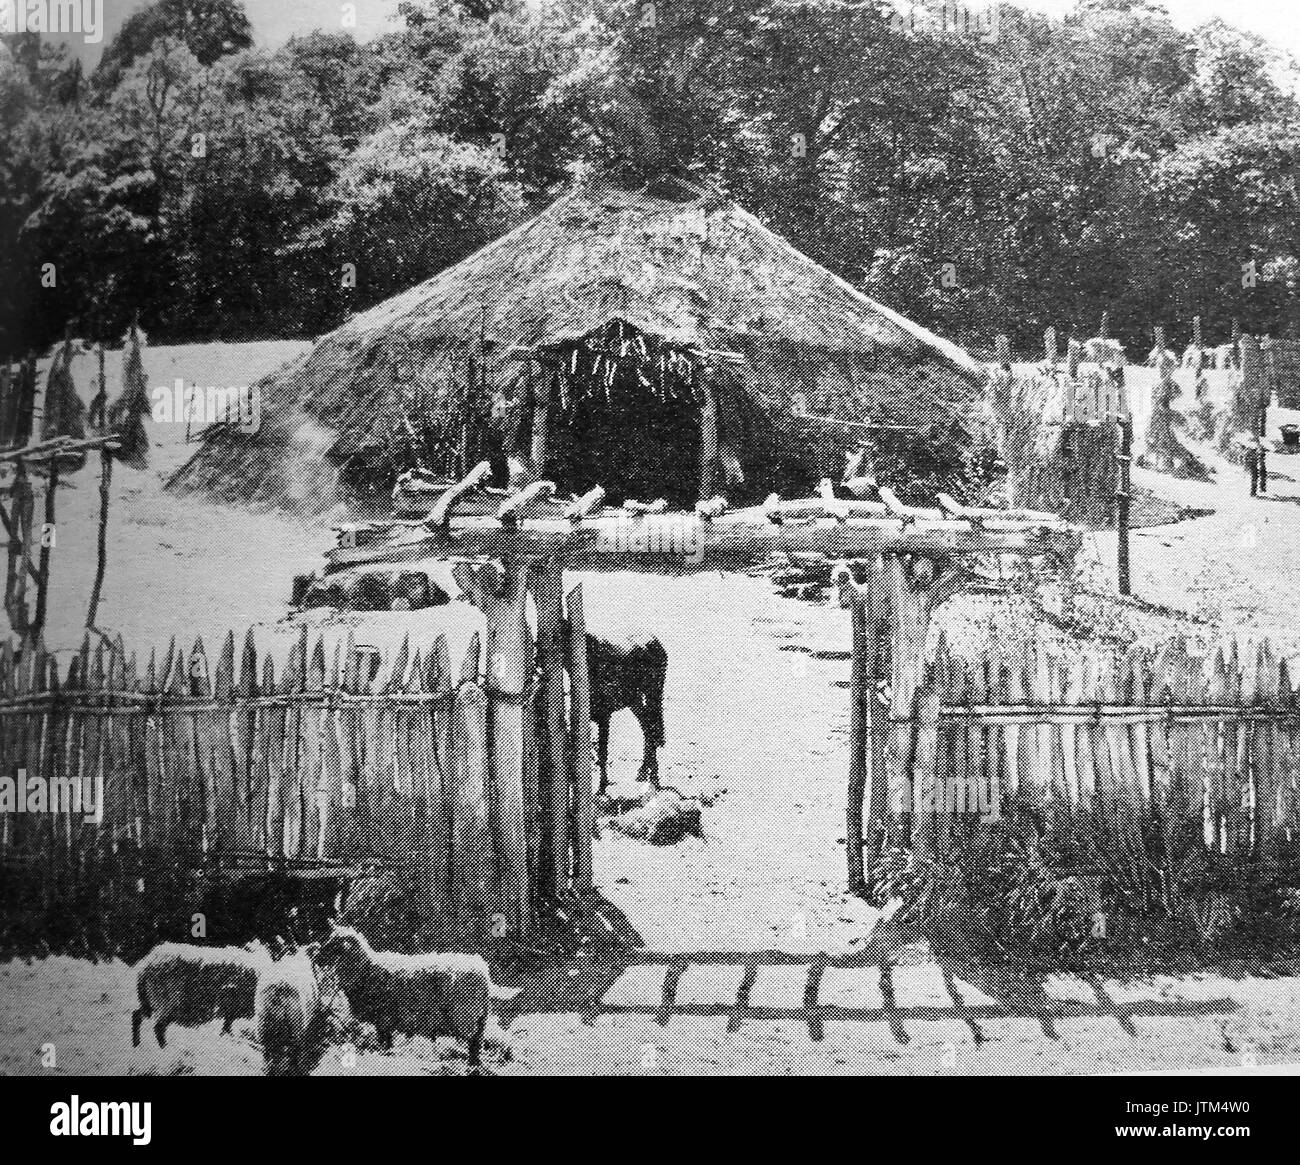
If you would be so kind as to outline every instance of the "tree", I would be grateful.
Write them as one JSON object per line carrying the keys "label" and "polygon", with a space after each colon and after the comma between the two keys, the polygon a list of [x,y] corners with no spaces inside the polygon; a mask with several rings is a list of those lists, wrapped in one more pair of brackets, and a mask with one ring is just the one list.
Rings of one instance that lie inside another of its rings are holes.
{"label": "tree", "polygon": [[1160,262],[1177,284],[1178,296],[1191,314],[1201,314],[1224,330],[1233,317],[1249,332],[1280,334],[1297,313],[1297,281],[1300,271],[1300,128],[1287,124],[1245,124],[1223,129],[1184,143],[1160,160],[1152,173],[1159,217],[1168,241]]}
{"label": "tree", "polygon": [[1199,119],[1202,130],[1251,122],[1280,121],[1296,112],[1296,101],[1278,81],[1289,69],[1292,83],[1296,80],[1295,63],[1261,38],[1214,19],[1195,30],[1195,56],[1189,106]]}
{"label": "tree", "polygon": [[252,47],[252,30],[241,0],[158,0],[153,4],[134,12],[125,22],[104,53],[94,75],[95,85],[102,90],[110,90],[118,85],[136,62],[150,53],[158,42],[164,39],[183,43],[200,65],[209,66],[222,57]]}
{"label": "tree", "polygon": [[330,193],[336,209],[327,223],[305,236],[304,244],[323,245],[339,264],[351,263],[356,273],[357,307],[374,303],[426,279],[501,234],[514,224],[523,207],[518,187],[506,178],[504,163],[494,152],[458,141],[430,128],[427,117],[415,116],[384,127],[365,139],[351,156]]}

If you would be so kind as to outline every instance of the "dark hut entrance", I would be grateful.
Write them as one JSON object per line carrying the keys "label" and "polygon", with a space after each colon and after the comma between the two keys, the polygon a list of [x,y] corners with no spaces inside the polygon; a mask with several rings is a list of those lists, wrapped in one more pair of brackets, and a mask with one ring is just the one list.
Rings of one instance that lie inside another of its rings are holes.
{"label": "dark hut entrance", "polygon": [[604,486],[609,502],[664,499],[674,508],[690,509],[699,497],[700,483],[701,411],[700,358],[617,320],[581,340],[549,351],[541,367],[549,397],[546,466],[537,468],[563,491],[580,494],[597,485]]}

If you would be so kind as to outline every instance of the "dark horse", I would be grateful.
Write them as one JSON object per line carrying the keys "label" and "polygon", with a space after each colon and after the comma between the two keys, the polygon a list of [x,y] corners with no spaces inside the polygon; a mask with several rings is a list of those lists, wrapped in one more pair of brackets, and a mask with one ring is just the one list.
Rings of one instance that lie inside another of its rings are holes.
{"label": "dark horse", "polygon": [[638,777],[658,789],[658,770],[657,751],[665,742],[663,706],[668,658],[666,650],[656,636],[645,632],[628,631],[617,642],[587,633],[588,666],[591,695],[591,717],[597,728],[596,756],[600,772],[599,792],[604,793],[608,782],[609,720],[616,711],[626,708],[636,716],[643,734],[644,751]]}

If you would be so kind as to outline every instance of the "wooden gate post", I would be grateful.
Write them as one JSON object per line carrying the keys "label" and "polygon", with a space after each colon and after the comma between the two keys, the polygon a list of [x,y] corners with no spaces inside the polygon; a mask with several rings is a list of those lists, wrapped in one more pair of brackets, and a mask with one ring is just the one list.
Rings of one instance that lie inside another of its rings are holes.
{"label": "wooden gate post", "polygon": [[568,653],[570,677],[570,725],[573,761],[575,842],[574,879],[578,893],[589,893],[593,887],[592,840],[595,828],[595,810],[593,780],[593,756],[591,739],[590,684],[582,585],[578,584],[567,595],[568,633]]}
{"label": "wooden gate post", "polygon": [[867,775],[867,723],[868,713],[867,702],[873,695],[868,686],[867,679],[869,668],[866,602],[855,588],[849,587],[846,596],[850,611],[852,632],[850,728],[850,763],[847,796],[846,827],[846,847],[848,871],[848,889],[850,893],[860,893],[866,890],[863,817]]}
{"label": "wooden gate post", "polygon": [[884,761],[886,805],[889,839],[894,842],[908,842],[914,806],[912,798],[913,764],[918,731],[920,695],[926,674],[925,647],[932,611],[956,591],[960,577],[944,561],[920,555],[887,555],[885,561],[890,637],[891,694],[889,703],[888,748]]}
{"label": "wooden gate post", "polygon": [[538,621],[537,638],[546,726],[545,783],[541,798],[541,833],[540,862],[541,884],[553,899],[568,891],[570,883],[569,824],[569,797],[570,779],[565,724],[565,646],[562,631],[562,567],[557,559],[549,558],[539,563],[531,579]]}
{"label": "wooden gate post", "polygon": [[501,566],[495,563],[476,564],[460,563],[453,570],[453,577],[466,595],[485,615],[487,624],[486,683],[489,699],[490,762],[492,793],[498,812],[498,845],[503,887],[504,907],[512,936],[526,936],[532,927],[532,899],[528,873],[527,835],[524,808],[523,700],[533,668],[532,641],[526,617],[528,564],[514,559]]}
{"label": "wooden gate post", "polygon": [[[904,815],[911,814],[910,779],[916,739],[916,712],[925,672],[925,643],[932,611],[958,588],[959,576],[943,561],[917,555],[879,555],[867,565],[867,582],[855,583],[845,567],[839,576],[842,603],[853,609],[854,649],[851,746],[846,838],[849,887],[863,889],[883,842],[899,843],[907,840]],[[891,675],[888,715],[877,688],[886,672]],[[870,864],[862,853],[868,844],[872,849]],[[870,806],[863,824],[863,801]],[[881,634],[888,630],[887,648]]]}

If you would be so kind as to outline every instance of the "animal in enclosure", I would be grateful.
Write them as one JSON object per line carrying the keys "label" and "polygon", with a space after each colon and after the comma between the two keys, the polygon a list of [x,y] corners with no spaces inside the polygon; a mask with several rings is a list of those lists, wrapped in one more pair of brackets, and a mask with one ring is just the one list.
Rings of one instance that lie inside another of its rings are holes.
{"label": "animal in enclosure", "polygon": [[466,1042],[470,1067],[480,1066],[482,1045],[492,1000],[512,1000],[519,992],[492,984],[486,960],[477,955],[454,953],[407,954],[373,950],[363,935],[354,929],[333,924],[331,934],[321,943],[314,959],[319,967],[332,969],[356,1019],[373,1024],[383,1047],[391,1047],[394,1034],[452,1037]]}
{"label": "animal in enclosure", "polygon": [[654,634],[644,629],[627,627],[616,638],[587,633],[587,648],[590,691],[591,718],[597,728],[596,757],[600,775],[599,792],[604,793],[608,784],[608,755],[610,722],[614,713],[626,709],[632,712],[641,727],[643,738],[643,758],[637,778],[658,788],[658,749],[666,743],[663,711],[668,661],[666,649]]}
{"label": "animal in enclosure", "polygon": [[611,827],[624,835],[659,845],[675,844],[688,834],[702,838],[702,802],[695,798],[684,797],[675,789],[666,788],[655,790],[643,803],[620,814],[610,821]]}
{"label": "animal in enclosure", "polygon": [[255,999],[255,1015],[257,1036],[262,1048],[264,1071],[267,1076],[299,1076],[307,1074],[315,1062],[320,1043],[322,1011],[320,989],[313,957],[318,944],[312,944],[301,951],[287,956],[263,970],[258,982]]}
{"label": "animal in enclosure", "polygon": [[159,944],[138,964],[136,973],[138,1006],[132,1016],[133,1046],[139,1046],[141,1023],[151,1017],[159,1048],[166,1047],[166,1028],[173,1023],[195,1028],[223,1016],[222,1034],[229,1034],[234,1019],[254,1017],[259,976],[273,965],[269,949],[255,942],[246,947],[207,947],[171,942]]}

